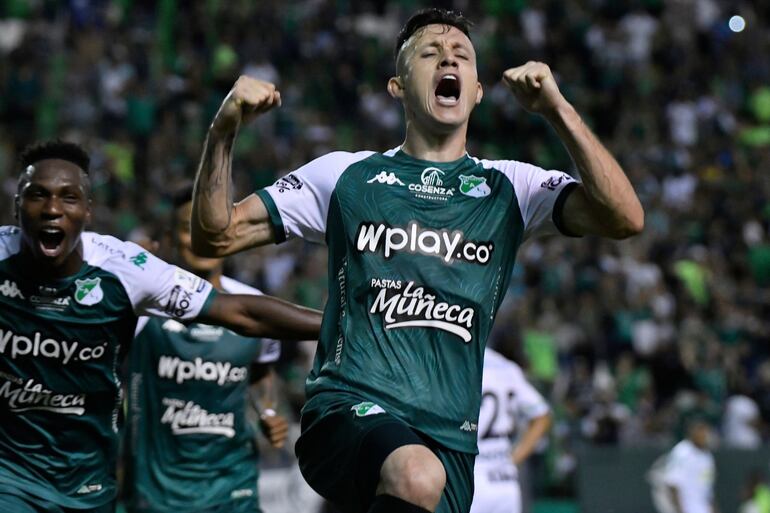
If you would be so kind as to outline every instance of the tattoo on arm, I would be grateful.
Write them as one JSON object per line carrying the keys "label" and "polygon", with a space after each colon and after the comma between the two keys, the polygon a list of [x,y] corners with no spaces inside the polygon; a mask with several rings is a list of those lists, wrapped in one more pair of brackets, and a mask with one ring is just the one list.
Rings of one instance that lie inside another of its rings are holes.
{"label": "tattoo on arm", "polygon": [[207,137],[196,180],[194,194],[193,224],[197,224],[203,230],[210,233],[220,233],[228,227],[231,220],[233,204],[233,194],[231,182],[232,150],[236,134],[232,133],[221,137],[213,138],[211,134]]}

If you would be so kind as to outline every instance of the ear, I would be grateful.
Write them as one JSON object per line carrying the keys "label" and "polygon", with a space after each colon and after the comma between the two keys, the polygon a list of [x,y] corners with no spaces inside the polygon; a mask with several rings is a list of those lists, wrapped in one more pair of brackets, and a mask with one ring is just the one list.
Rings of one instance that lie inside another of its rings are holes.
{"label": "ear", "polygon": [[14,206],[13,210],[14,214],[14,219],[18,221],[19,220],[20,202],[20,195],[15,193],[14,198]]}
{"label": "ear", "polygon": [[477,88],[475,104],[478,105],[481,101],[483,97],[483,88],[480,82],[477,82]]}
{"label": "ear", "polygon": [[85,225],[87,226],[91,224],[92,218],[92,200],[89,198],[87,201],[86,213],[85,220]]}
{"label": "ear", "polygon": [[387,89],[391,97],[402,100],[404,96],[404,87],[403,82],[401,77],[396,76],[390,78],[387,85]]}

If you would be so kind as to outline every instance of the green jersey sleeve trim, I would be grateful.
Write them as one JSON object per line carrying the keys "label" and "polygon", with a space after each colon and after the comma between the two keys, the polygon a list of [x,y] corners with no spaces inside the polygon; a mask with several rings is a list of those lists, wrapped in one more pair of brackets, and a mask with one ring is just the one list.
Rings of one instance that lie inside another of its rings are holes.
{"label": "green jersey sleeve trim", "polygon": [[574,192],[579,184],[578,182],[570,182],[560,192],[554,204],[552,215],[552,219],[554,224],[561,234],[570,237],[579,238],[583,236],[572,232],[564,225],[563,213],[564,205],[571,192]]}
{"label": "green jersey sleeve trim", "polygon": [[264,190],[256,191],[257,196],[261,198],[268,211],[270,222],[273,227],[275,235],[275,243],[277,244],[286,241],[286,234],[280,214],[275,202],[268,192]]}
{"label": "green jersey sleeve trim", "polygon": [[210,293],[204,302],[197,316],[199,316],[207,314],[214,300],[218,293],[216,289],[212,288]]}

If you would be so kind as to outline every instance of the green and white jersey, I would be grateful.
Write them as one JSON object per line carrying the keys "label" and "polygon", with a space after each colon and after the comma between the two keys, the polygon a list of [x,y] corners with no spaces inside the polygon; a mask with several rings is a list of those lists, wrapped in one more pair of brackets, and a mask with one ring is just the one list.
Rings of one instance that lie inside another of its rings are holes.
{"label": "green and white jersey", "polygon": [[[183,510],[200,510],[257,497],[258,453],[253,426],[247,419],[251,364],[275,362],[280,354],[280,343],[274,340],[246,338],[224,328],[197,323],[186,325],[174,320],[150,319],[142,318],[130,354],[129,404],[126,439],[126,490],[130,511],[167,512]],[[221,283],[225,292],[243,294],[262,294],[257,290],[223,276]]]}
{"label": "green and white jersey", "polygon": [[54,281],[44,281],[20,261],[21,233],[17,227],[1,227],[0,235],[0,419],[0,484],[12,486],[26,493],[68,508],[92,508],[113,500],[116,494],[115,477],[121,404],[119,363],[132,338],[138,315],[152,315],[180,319],[191,319],[197,316],[214,296],[209,283],[150,254],[137,245],[87,231],[82,236],[84,264],[75,275]]}
{"label": "green and white jersey", "polygon": [[465,156],[453,162],[433,162],[414,159],[398,148],[386,152],[330,153],[307,164],[258,193],[266,205],[278,240],[297,237],[328,244],[330,285],[323,326],[313,368],[307,381],[308,408],[321,414],[344,395],[373,403],[452,450],[475,453],[484,348],[497,311],[507,287],[518,247],[529,236],[557,232],[563,200],[576,181],[563,172],[545,170],[517,161],[488,161]]}

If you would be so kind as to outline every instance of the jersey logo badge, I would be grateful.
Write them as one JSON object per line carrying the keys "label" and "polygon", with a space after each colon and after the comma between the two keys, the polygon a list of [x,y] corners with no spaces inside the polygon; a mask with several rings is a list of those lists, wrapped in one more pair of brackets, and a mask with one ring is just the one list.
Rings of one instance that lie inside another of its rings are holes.
{"label": "jersey logo badge", "polygon": [[392,185],[404,186],[404,183],[396,176],[394,172],[387,172],[383,170],[379,173],[366,182],[369,184],[376,182],[381,184]]}
{"label": "jersey logo badge", "polygon": [[377,404],[370,402],[362,402],[358,404],[351,407],[351,411],[354,411],[357,417],[362,417],[384,413],[385,413],[385,410]]}
{"label": "jersey logo badge", "polygon": [[128,260],[134,265],[144,271],[144,265],[147,263],[148,257],[147,253],[143,251],[132,257]]}
{"label": "jersey logo badge", "polygon": [[74,294],[75,300],[79,303],[86,306],[91,306],[100,302],[103,298],[103,291],[100,285],[101,279],[97,277],[92,279],[76,280],[76,290]]}
{"label": "jersey logo badge", "polygon": [[560,176],[556,177],[552,176],[545,181],[541,183],[541,188],[546,188],[552,191],[556,190],[565,180],[570,181],[573,179],[565,173]]}
{"label": "jersey logo badge", "polygon": [[459,189],[461,193],[469,197],[480,198],[490,195],[491,189],[486,182],[486,178],[473,175],[466,176],[461,174],[459,177],[461,183]]}
{"label": "jersey logo badge", "polygon": [[460,427],[461,432],[462,431],[469,432],[476,432],[478,428],[477,423],[471,422],[467,420],[466,419]]}
{"label": "jersey logo badge", "polygon": [[24,295],[20,291],[15,282],[6,279],[0,287],[0,294],[6,297],[12,298],[16,298],[25,299]]}
{"label": "jersey logo badge", "polygon": [[417,198],[441,201],[445,201],[454,196],[455,189],[451,187],[449,188],[445,187],[443,177],[445,172],[438,168],[434,167],[428,167],[423,170],[420,176],[420,184],[410,183],[408,188]]}

